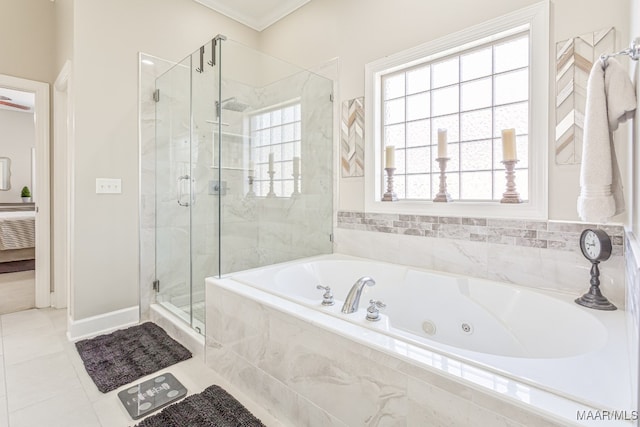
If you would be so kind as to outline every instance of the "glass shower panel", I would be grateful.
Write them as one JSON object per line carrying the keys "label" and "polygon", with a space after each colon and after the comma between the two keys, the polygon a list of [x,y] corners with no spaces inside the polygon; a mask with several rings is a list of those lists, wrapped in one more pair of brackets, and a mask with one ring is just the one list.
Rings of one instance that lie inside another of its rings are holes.
{"label": "glass shower panel", "polygon": [[204,49],[195,52],[192,56],[192,138],[191,157],[193,198],[191,209],[191,285],[192,307],[192,326],[204,334],[205,312],[205,277],[218,276],[218,196],[220,192],[218,182],[218,142],[214,135],[219,125],[217,114],[217,99],[219,92],[219,67],[213,63],[212,42],[204,44]]}
{"label": "glass shower panel", "polygon": [[191,284],[190,253],[191,135],[191,107],[190,82],[191,58],[187,57],[156,80],[156,254],[156,279],[159,286],[156,301],[188,322],[191,322],[191,303],[190,288]]}
{"label": "glass shower panel", "polygon": [[221,79],[220,121],[221,159],[220,180],[226,191],[220,195],[221,220],[220,225],[220,273],[224,274],[289,260],[332,252],[333,151],[332,132],[333,105],[331,99],[333,84],[330,80],[259,52],[234,41],[222,41],[220,56]]}

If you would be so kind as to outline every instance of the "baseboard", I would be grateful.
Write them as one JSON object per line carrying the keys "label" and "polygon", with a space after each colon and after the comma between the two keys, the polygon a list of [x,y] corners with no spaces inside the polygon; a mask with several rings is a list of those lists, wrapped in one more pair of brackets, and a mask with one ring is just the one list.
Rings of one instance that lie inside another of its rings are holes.
{"label": "baseboard", "polygon": [[134,325],[139,324],[139,307],[136,306],[119,310],[75,321],[71,319],[69,321],[67,336],[70,341],[75,341],[80,339],[87,338],[101,334],[112,332],[112,331]]}

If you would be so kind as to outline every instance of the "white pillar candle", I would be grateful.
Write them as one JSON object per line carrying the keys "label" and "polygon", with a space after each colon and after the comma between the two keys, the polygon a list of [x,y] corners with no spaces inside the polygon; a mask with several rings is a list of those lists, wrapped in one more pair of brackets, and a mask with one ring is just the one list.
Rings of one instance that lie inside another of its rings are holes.
{"label": "white pillar candle", "polygon": [[300,173],[300,157],[296,156],[294,156],[293,159],[293,174],[295,175],[299,175]]}
{"label": "white pillar candle", "polygon": [[503,158],[504,161],[512,161],[517,160],[516,143],[515,133],[515,129],[511,128],[502,130],[502,136]]}
{"label": "white pillar candle", "polygon": [[268,171],[270,172],[274,172],[274,153],[269,153],[268,164]]}
{"label": "white pillar candle", "polygon": [[443,129],[442,128],[438,129],[438,158],[446,158],[448,153],[447,152],[447,129]]}
{"label": "white pillar candle", "polygon": [[392,146],[387,146],[385,150],[385,168],[395,168],[395,146],[390,145]]}
{"label": "white pillar candle", "polygon": [[254,178],[255,176],[255,163],[252,161],[251,160],[249,164],[248,177]]}

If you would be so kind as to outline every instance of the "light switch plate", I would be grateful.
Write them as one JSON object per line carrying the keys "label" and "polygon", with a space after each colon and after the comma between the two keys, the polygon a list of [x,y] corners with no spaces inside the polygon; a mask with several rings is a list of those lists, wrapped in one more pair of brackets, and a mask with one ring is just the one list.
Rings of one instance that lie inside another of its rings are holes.
{"label": "light switch plate", "polygon": [[96,194],[119,194],[122,192],[121,183],[121,179],[109,178],[96,178]]}

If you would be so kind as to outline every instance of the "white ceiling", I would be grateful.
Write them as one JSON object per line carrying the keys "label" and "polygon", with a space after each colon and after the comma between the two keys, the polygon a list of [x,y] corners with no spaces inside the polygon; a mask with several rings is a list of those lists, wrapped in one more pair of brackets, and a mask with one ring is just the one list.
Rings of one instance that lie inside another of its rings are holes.
{"label": "white ceiling", "polygon": [[[0,109],[4,109],[13,111],[29,113],[34,113],[35,98],[35,94],[31,92],[26,92],[0,87],[0,100],[30,107],[30,110],[25,110],[8,106],[0,103]],[[2,97],[10,98],[10,100],[6,100]]]}
{"label": "white ceiling", "polygon": [[306,4],[312,0],[195,0],[195,1],[256,30],[261,31],[283,18],[287,15]]}

